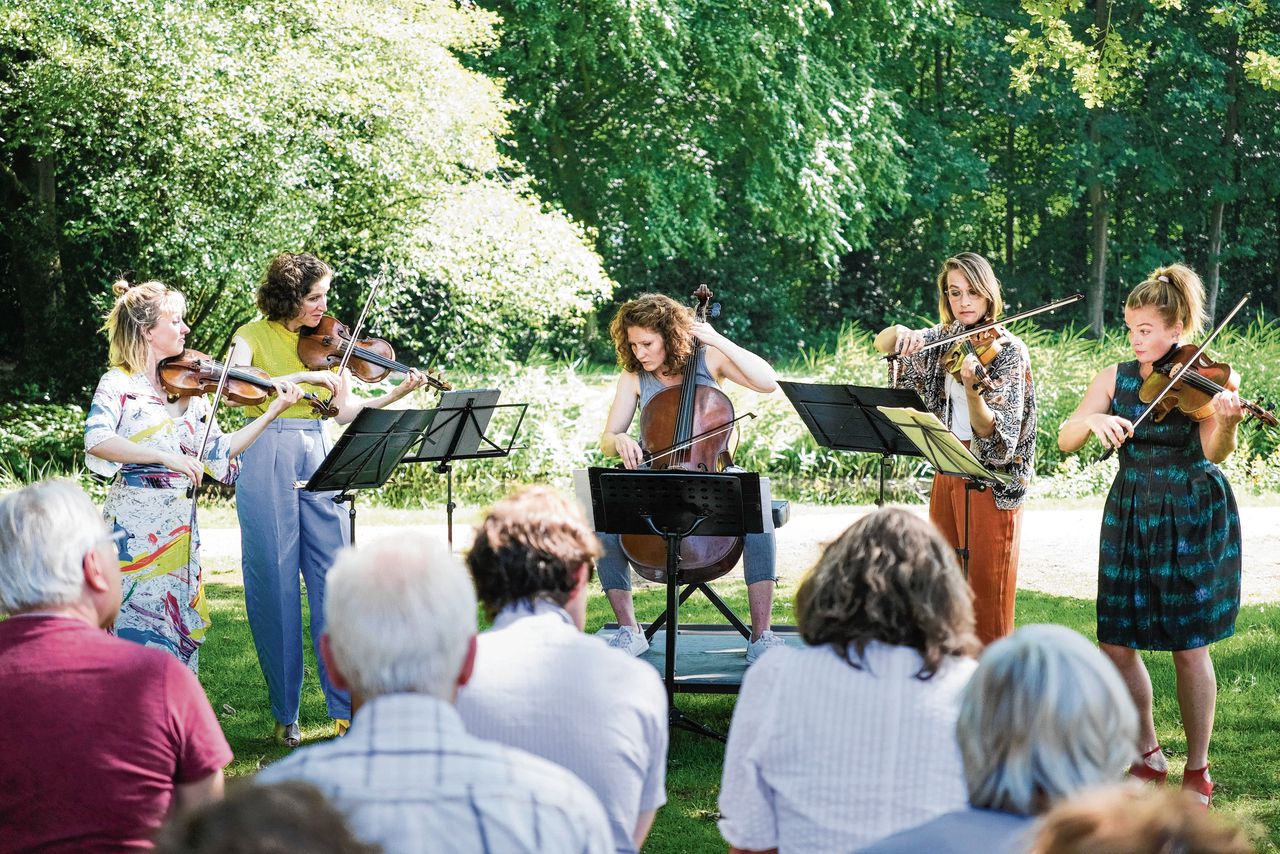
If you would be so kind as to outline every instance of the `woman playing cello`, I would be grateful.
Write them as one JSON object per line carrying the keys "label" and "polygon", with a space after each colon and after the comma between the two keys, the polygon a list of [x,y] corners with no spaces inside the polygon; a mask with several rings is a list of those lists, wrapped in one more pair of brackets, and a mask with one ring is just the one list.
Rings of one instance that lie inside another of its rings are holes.
{"label": "woman playing cello", "polygon": [[[1022,506],[1034,465],[1036,408],[1029,356],[1021,340],[1004,331],[987,363],[974,354],[928,345],[982,323],[999,319],[1004,309],[1000,286],[987,259],[974,253],[961,253],[945,261],[937,279],[940,324],[919,331],[896,325],[879,332],[874,345],[882,352],[896,356],[891,372],[897,386],[916,389],[932,412],[960,438],[986,467],[1009,476],[1009,482],[970,495],[968,580],[974,592],[978,638],[985,644],[1010,633],[1013,627]],[[929,516],[954,549],[964,542],[966,482],[961,478],[934,474]]]}
{"label": "woman playing cello", "polygon": [[[722,336],[706,323],[695,321],[689,309],[665,295],[644,294],[621,305],[609,327],[621,373],[600,445],[606,455],[620,457],[625,468],[634,469],[645,463],[645,449],[627,433],[637,411],[642,411],[659,392],[681,385],[686,371],[693,370],[697,384],[715,386],[726,379],[759,393],[770,393],[777,388],[776,373],[766,361]],[[776,575],[774,538],[772,533],[746,535],[744,565],[751,616],[752,636],[747,652],[748,664],[769,648],[784,643],[770,631],[771,612]],[[600,580],[620,626],[609,644],[639,656],[649,647],[635,617],[630,582],[630,569],[616,535],[599,534],[606,553],[597,563]],[[695,350],[695,339],[706,346]]]}
{"label": "woman playing cello", "polygon": [[1204,324],[1204,290],[1200,278],[1187,267],[1177,264],[1157,269],[1128,295],[1123,313],[1135,360],[1108,366],[1097,375],[1074,413],[1059,427],[1058,444],[1065,453],[1080,449],[1092,433],[1108,448],[1119,448],[1120,467],[1105,504],[1100,544],[1097,613],[1099,643],[1125,679],[1139,712],[1141,759],[1131,766],[1132,776],[1163,785],[1169,770],[1154,729],[1152,683],[1138,650],[1171,650],[1175,666],[1178,697],[1187,744],[1187,760],[1182,785],[1208,803],[1213,792],[1207,758],[1216,701],[1216,680],[1208,645],[1232,635],[1240,601],[1241,539],[1239,516],[1231,488],[1218,466],[1236,447],[1236,427],[1245,415],[1237,392],[1225,390],[1213,397],[1213,414],[1198,423],[1177,409],[1134,425],[1146,406],[1138,392],[1161,359],[1185,339],[1193,338]]}

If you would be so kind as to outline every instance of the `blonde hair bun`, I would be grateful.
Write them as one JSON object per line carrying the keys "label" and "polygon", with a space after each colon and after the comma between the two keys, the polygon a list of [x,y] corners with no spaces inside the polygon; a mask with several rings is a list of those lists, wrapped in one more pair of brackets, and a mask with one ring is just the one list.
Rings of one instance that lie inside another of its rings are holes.
{"label": "blonde hair bun", "polygon": [[126,279],[119,279],[112,284],[112,293],[117,297],[122,296],[130,290],[132,286]]}

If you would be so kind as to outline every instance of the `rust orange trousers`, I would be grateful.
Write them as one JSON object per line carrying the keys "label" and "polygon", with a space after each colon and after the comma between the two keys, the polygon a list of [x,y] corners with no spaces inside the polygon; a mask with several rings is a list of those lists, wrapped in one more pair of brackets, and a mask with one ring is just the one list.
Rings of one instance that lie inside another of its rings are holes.
{"label": "rust orange trousers", "polygon": [[[989,489],[970,492],[968,581],[973,592],[977,635],[984,645],[1012,632],[1021,531],[1022,507],[1011,510],[997,509],[993,492]],[[957,550],[964,544],[966,479],[935,473],[930,500],[930,518],[947,541]]]}

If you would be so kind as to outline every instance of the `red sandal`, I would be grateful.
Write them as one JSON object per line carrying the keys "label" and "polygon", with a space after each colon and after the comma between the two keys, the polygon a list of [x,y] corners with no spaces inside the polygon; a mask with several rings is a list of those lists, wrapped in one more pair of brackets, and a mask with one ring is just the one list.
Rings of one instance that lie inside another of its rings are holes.
{"label": "red sandal", "polygon": [[1141,759],[1132,763],[1129,770],[1129,775],[1140,780],[1145,783],[1150,783],[1157,786],[1161,786],[1165,784],[1168,774],[1167,768],[1162,771],[1157,770],[1148,765],[1146,760],[1163,749],[1158,745],[1151,750],[1142,754]]}
{"label": "red sandal", "polygon": [[1214,783],[1208,774],[1210,764],[1206,763],[1205,767],[1198,769],[1185,769],[1181,788],[1185,791],[1190,791],[1197,795],[1207,809],[1211,804]]}

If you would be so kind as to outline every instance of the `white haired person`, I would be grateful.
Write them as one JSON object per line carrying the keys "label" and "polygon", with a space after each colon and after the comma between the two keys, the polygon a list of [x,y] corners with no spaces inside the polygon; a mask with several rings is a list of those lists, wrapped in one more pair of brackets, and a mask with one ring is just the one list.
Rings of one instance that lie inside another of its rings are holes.
{"label": "white haired person", "polygon": [[470,736],[453,704],[459,688],[469,680],[475,662],[477,624],[475,591],[461,564],[440,541],[416,533],[341,552],[327,576],[326,629],[319,646],[334,685],[351,693],[354,718],[345,738],[305,748],[260,772],[257,779],[264,784],[297,779],[318,787],[346,815],[357,837],[392,851],[613,852],[614,846],[606,816],[594,794],[572,773],[532,754]]}
{"label": "white haired person", "polygon": [[1035,820],[1058,802],[1092,786],[1119,781],[1136,754],[1138,721],[1126,688],[1114,666],[1093,644],[1071,629],[1055,625],[1025,626],[987,648],[964,694],[957,730],[969,795],[969,808],[953,812],[864,848],[864,854],[906,854],[916,851],[1000,854],[1026,851]]}
{"label": "white haired person", "polygon": [[826,548],[797,591],[794,608],[805,648],[781,647],[760,659],[746,674],[730,727],[720,799],[720,831],[733,851],[847,852],[875,840],[963,806],[967,800],[955,730],[962,692],[977,664],[971,656],[979,649],[969,592],[950,547],[927,521],[903,509],[887,508],[863,516]]}
{"label": "white haired person", "polygon": [[102,630],[114,621],[121,605],[121,568],[116,556],[120,534],[109,529],[86,494],[70,481],[45,481],[0,497],[0,616],[9,616],[0,626],[0,851],[82,852],[147,849],[155,832],[174,809],[193,807],[222,796],[223,769],[233,756],[197,678],[171,655],[112,637]]}
{"label": "white haired person", "polygon": [[198,653],[211,621],[203,592],[198,529],[187,490],[207,473],[226,484],[235,482],[240,469],[237,457],[263,433],[269,423],[300,398],[301,390],[291,382],[276,382],[277,394],[260,416],[237,431],[224,435],[214,419],[202,460],[197,460],[212,410],[204,396],[171,396],[160,381],[158,366],[165,359],[183,354],[188,328],[183,319],[185,302],[181,293],[155,281],[134,285],[120,280],[113,287],[116,298],[104,325],[110,344],[110,369],[99,380],[86,420],[84,438],[89,470],[112,479],[103,512],[115,531],[123,533],[118,554],[124,578],[124,604],[112,631],[122,638],[169,651],[194,672],[198,670]]}

